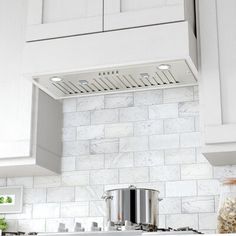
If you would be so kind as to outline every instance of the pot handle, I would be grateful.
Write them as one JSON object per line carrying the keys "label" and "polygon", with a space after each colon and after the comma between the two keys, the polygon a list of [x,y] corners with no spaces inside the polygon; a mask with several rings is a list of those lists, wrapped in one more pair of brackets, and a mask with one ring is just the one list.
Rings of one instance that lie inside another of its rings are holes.
{"label": "pot handle", "polygon": [[158,198],[158,200],[159,202],[163,200],[163,198]]}
{"label": "pot handle", "polygon": [[132,185],[131,186],[130,184],[129,189],[136,189],[136,186]]}
{"label": "pot handle", "polygon": [[112,200],[113,198],[113,196],[108,196],[105,192],[101,198],[106,201],[108,200]]}

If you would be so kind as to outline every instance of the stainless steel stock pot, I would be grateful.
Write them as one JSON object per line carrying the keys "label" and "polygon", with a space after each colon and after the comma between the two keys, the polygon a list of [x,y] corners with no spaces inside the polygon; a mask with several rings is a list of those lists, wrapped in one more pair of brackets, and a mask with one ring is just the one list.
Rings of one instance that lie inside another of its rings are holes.
{"label": "stainless steel stock pot", "polygon": [[117,225],[124,225],[126,220],[133,224],[142,225],[150,225],[158,228],[159,208],[159,201],[162,199],[159,199],[159,192],[158,190],[142,188],[137,188],[132,185],[128,188],[114,189],[106,191],[103,196],[106,202],[106,216],[108,222],[112,222]]}

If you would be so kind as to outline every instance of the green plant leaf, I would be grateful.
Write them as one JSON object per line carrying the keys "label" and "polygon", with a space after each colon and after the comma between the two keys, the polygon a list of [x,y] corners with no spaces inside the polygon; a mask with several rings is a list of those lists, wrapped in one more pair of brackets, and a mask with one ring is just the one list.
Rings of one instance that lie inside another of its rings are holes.
{"label": "green plant leaf", "polygon": [[8,225],[5,219],[6,218],[0,218],[0,228],[3,232],[4,231],[8,228]]}

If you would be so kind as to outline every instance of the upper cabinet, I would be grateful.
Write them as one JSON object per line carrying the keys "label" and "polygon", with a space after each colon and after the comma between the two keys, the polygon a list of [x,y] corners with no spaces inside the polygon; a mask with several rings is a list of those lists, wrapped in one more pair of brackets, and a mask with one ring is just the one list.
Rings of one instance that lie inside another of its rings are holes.
{"label": "upper cabinet", "polygon": [[194,26],[194,1],[192,0],[144,0],[104,0],[104,31],[144,26],[158,24],[176,22],[180,21],[189,20],[190,25]]}
{"label": "upper cabinet", "polygon": [[19,1],[17,0],[1,0],[0,3],[0,67],[0,170],[0,176],[18,176],[50,174],[60,172],[61,154],[61,137],[62,115],[61,104],[50,97],[40,90],[32,86],[31,81],[24,78],[22,71],[22,55],[25,42],[25,32],[27,5],[26,0]]}
{"label": "upper cabinet", "polygon": [[0,158],[6,158],[14,156],[25,156],[30,155],[30,151],[31,119],[30,112],[31,114],[32,96],[32,86],[30,81],[25,80],[21,74],[22,54],[24,44],[25,22],[26,17],[25,17],[27,6],[25,1],[10,1],[4,0],[0,2],[0,70],[0,145]]}
{"label": "upper cabinet", "polygon": [[39,85],[38,78],[43,75],[49,75],[53,76],[60,73],[101,70],[107,69],[113,67],[118,67],[151,63],[162,63],[168,61],[185,60],[191,70],[194,66],[194,74],[197,75],[197,62],[195,24],[195,0],[28,0],[28,16],[27,39],[24,52],[24,74],[34,79],[35,84]]}
{"label": "upper cabinet", "polygon": [[81,35],[114,30],[145,26],[184,21],[188,21],[194,30],[195,21],[194,6],[194,0],[111,0],[32,0],[28,0],[28,23],[26,41],[30,42],[33,41],[58,38]]}
{"label": "upper cabinet", "polygon": [[[10,111],[5,110],[1,117],[4,123],[0,125],[1,134],[0,145],[0,177],[11,176],[22,176],[49,175],[61,172],[61,146],[62,108],[60,103],[53,99],[43,92],[29,83],[23,88],[18,86],[19,94],[12,95],[13,99],[20,101],[13,104],[7,99],[8,106],[17,113],[18,117],[13,117],[14,121],[13,124],[11,119],[9,119]],[[2,101],[2,92],[2,88],[0,88],[0,98]],[[22,130],[25,130],[24,136],[20,137]],[[23,99],[26,104],[22,104]],[[8,133],[11,134],[10,139]],[[1,110],[4,107],[0,106]],[[25,90],[27,93],[23,94]],[[16,87],[17,83],[13,86]],[[30,105],[28,108],[28,102]],[[6,136],[4,139],[4,133]]]}
{"label": "upper cabinet", "polygon": [[97,32],[101,32],[103,29],[103,0],[37,0],[28,0],[28,23],[26,40],[30,41],[48,39],[85,34]]}
{"label": "upper cabinet", "polygon": [[203,147],[202,152],[213,165],[219,165],[236,164],[236,114],[235,110],[236,106],[236,71],[235,67],[236,57],[236,46],[235,42],[236,36],[236,17],[235,13],[236,5],[236,0],[210,0],[206,1],[199,1],[199,21],[200,65],[200,93],[201,109],[202,123],[203,143]]}

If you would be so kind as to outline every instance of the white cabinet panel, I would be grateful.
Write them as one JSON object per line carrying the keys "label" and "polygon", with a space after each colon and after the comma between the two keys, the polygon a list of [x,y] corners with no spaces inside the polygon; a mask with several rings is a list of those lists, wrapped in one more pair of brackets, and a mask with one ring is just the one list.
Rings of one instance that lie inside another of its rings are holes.
{"label": "white cabinet panel", "polygon": [[177,0],[173,1],[163,0],[145,0],[147,1],[139,0],[104,0],[104,30],[110,30],[119,29],[149,25],[157,24],[174,22],[178,21],[189,20],[191,26],[194,24],[194,1],[190,0]]}
{"label": "white cabinet panel", "polygon": [[201,54],[201,70],[200,91],[201,109],[203,120],[202,124],[203,138],[203,153],[213,165],[217,165],[236,164],[236,158],[233,156],[236,155],[236,115],[235,111],[236,103],[236,95],[235,91],[236,83],[235,79],[236,73],[235,66],[234,66],[236,59],[236,46],[235,42],[236,34],[236,19],[234,9],[236,9],[236,2],[233,0],[226,1],[220,0],[209,0],[207,1],[198,1],[199,5],[199,29]]}
{"label": "white cabinet panel", "polygon": [[103,0],[38,0],[33,1],[29,0],[28,3],[28,18],[27,41],[30,41],[63,37],[98,32],[102,32],[103,12]]}
{"label": "white cabinet panel", "polygon": [[0,89],[0,176],[10,176],[46,174],[60,172],[61,138],[61,104],[55,101],[44,93],[33,87],[31,81],[23,77],[22,68],[22,55],[25,42],[25,33],[27,6],[27,0],[20,1],[16,0],[1,0],[0,3]]}
{"label": "white cabinet panel", "polygon": [[[21,59],[24,42],[22,39],[24,38],[24,30],[26,21],[21,19],[26,19],[26,1],[10,1],[4,0],[0,2],[0,60],[0,158],[5,158],[15,156],[28,156],[30,153],[31,119],[31,100],[32,86],[30,81],[28,81],[20,75],[21,73],[22,60]],[[10,12],[9,9],[13,9]]]}
{"label": "white cabinet panel", "polygon": [[236,18],[235,14],[236,6],[236,0],[228,0],[227,4],[222,0],[217,0],[216,4],[217,4],[218,29],[219,50],[220,70],[220,77],[222,78],[221,82],[222,116],[222,120],[224,124],[229,124],[236,123],[236,113],[234,108],[236,107],[236,93],[235,95],[236,87],[236,71],[235,67],[236,57]]}
{"label": "white cabinet panel", "polygon": [[64,21],[68,21],[77,19],[93,17],[97,17],[101,16],[101,12],[102,8],[101,1],[97,1],[79,0],[44,0],[43,3],[43,13],[42,22],[43,24],[57,22]]}

